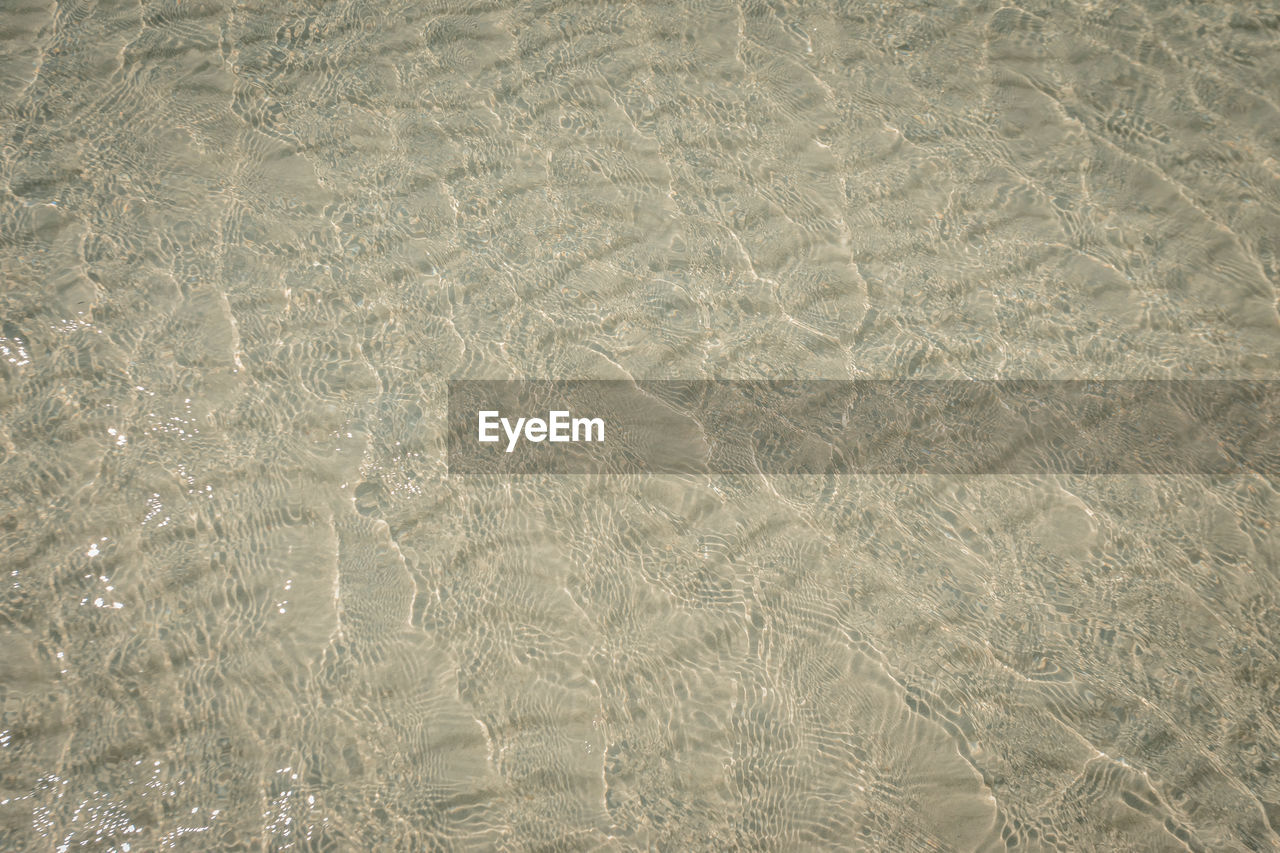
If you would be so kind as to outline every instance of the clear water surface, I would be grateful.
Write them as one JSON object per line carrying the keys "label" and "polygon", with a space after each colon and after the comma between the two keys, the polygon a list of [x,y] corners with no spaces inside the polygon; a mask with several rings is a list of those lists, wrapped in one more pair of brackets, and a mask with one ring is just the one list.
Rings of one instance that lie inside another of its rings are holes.
{"label": "clear water surface", "polygon": [[437,849],[1280,850],[1280,575],[1276,483],[1245,477],[780,477],[448,478],[443,463],[447,378],[1276,378],[1280,338],[1280,10],[1265,2],[431,2],[4,0],[0,31],[0,847],[14,850]]}

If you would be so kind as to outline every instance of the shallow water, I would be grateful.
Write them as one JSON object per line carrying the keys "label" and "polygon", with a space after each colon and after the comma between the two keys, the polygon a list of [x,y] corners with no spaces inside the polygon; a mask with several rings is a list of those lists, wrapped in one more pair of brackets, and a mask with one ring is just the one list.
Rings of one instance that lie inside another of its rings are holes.
{"label": "shallow water", "polygon": [[0,19],[0,849],[1022,849],[1264,850],[1280,848],[1280,580],[1276,483],[1259,476],[448,477],[445,463],[445,381],[451,378],[1280,378],[1280,16],[1257,6],[1179,3],[1041,4],[145,2],[11,0]]}

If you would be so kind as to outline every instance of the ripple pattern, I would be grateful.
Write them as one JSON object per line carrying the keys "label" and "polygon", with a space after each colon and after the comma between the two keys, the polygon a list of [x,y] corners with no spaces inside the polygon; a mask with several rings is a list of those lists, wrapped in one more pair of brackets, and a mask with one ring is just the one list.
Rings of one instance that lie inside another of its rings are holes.
{"label": "ripple pattern", "polygon": [[1280,338],[1280,16],[1253,5],[1170,2],[613,2],[13,0],[0,16],[0,841],[4,849],[456,849],[1263,850],[1280,848],[1280,558],[1276,484],[1253,477],[447,478],[443,435],[446,378],[1276,378]]}

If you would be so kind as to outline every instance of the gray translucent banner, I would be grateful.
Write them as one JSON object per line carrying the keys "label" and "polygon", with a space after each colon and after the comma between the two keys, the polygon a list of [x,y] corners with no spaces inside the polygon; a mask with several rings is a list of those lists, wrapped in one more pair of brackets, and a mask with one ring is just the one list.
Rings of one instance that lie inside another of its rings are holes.
{"label": "gray translucent banner", "polygon": [[1280,464],[1276,419],[1280,382],[1239,380],[977,381],[954,380],[756,381],[494,381],[462,380],[449,382],[448,459],[450,474],[742,473],[791,474],[852,473],[929,474],[1229,474],[1252,471],[1274,480]]}

